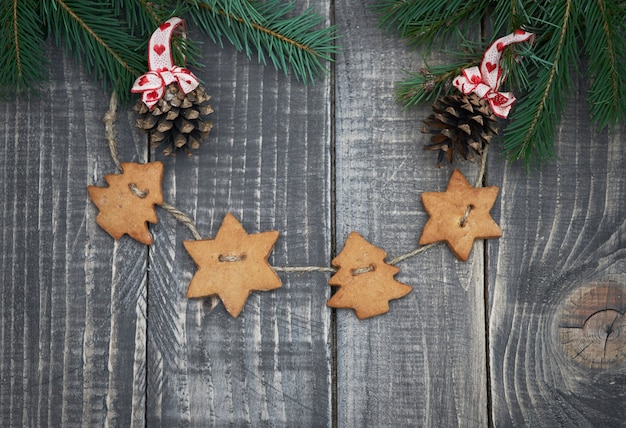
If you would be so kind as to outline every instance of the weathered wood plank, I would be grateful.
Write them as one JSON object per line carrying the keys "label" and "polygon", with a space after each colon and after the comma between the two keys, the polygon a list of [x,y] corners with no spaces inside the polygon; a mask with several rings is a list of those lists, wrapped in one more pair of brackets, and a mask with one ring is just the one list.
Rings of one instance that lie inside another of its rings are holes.
{"label": "weathered wood plank", "polygon": [[[282,274],[283,288],[269,292],[251,294],[241,314],[234,320],[219,302],[213,309],[207,301],[186,299],[187,286],[197,269],[181,243],[193,238],[187,229],[161,211],[159,224],[154,228],[155,242],[150,251],[150,277],[148,293],[148,426],[329,426],[331,418],[330,311],[324,306],[329,294],[324,273]],[[330,258],[330,116],[329,79],[308,87],[227,47],[219,48],[206,39],[203,52],[204,69],[194,70],[206,83],[207,92],[212,96],[214,130],[192,158],[181,156],[164,158],[158,149],[153,157],[165,163],[164,198],[194,218],[203,238],[214,238],[225,214],[232,211],[249,233],[277,230],[281,233],[269,262],[277,266],[328,266]],[[316,2],[317,12],[328,14],[327,2]]]}
{"label": "weathered wood plank", "polygon": [[[116,242],[95,223],[96,209],[87,197],[86,184],[104,185],[103,175],[115,172],[106,144],[101,119],[108,106],[108,95],[90,80],[71,57],[51,48],[52,76],[39,97],[15,96],[0,103],[0,299],[0,426],[334,426],[488,426],[488,382],[493,426],[623,426],[625,385],[626,235],[626,155],[618,144],[626,129],[622,124],[612,136],[589,129],[583,82],[578,82],[557,142],[559,160],[528,176],[520,165],[501,162],[494,144],[487,181],[502,188],[493,214],[505,236],[487,243],[488,258],[477,243],[468,263],[457,262],[443,244],[400,264],[397,279],[415,288],[406,298],[392,302],[389,314],[358,322],[351,310],[336,310],[336,330],[325,302],[330,293],[327,273],[280,274],[284,288],[267,293],[253,293],[239,318],[233,320],[219,304],[185,299],[186,288],[196,268],[181,244],[191,233],[160,208],[151,249],[126,238]],[[281,234],[270,262],[277,266],[328,266],[334,239],[338,252],[353,229],[394,257],[414,248],[427,218],[420,201],[421,192],[444,190],[452,169],[434,170],[435,155],[422,152],[421,122],[430,109],[403,111],[393,97],[393,82],[403,77],[401,70],[421,67],[421,57],[392,35],[378,29],[368,7],[357,1],[336,3],[319,0],[316,9],[330,16],[332,7],[344,38],[336,69],[336,100],[331,99],[330,79],[309,87],[205,39],[203,69],[197,71],[213,98],[215,128],[210,138],[193,157],[164,158],[158,150],[148,154],[145,139],[133,125],[135,115],[127,106],[118,111],[117,132],[122,161],[165,161],[164,198],[194,218],[203,237],[213,238],[226,212],[233,212],[250,233],[276,229]],[[485,333],[485,265],[488,269],[489,347]],[[476,165],[459,163],[465,175],[474,182]],[[334,147],[336,151],[336,189],[330,188]],[[336,234],[333,238],[332,191],[336,190]],[[335,120],[336,143],[333,148],[330,121]]]}
{"label": "weathered wood plank", "polygon": [[[468,263],[458,262],[446,246],[440,245],[400,264],[401,271],[395,278],[414,287],[413,291],[403,299],[390,302],[390,313],[358,322],[351,310],[338,310],[338,426],[485,426],[487,422],[487,394],[483,261],[482,245],[476,244]],[[422,229],[428,218],[419,199],[423,191],[445,191],[452,168],[435,169],[436,155],[421,151],[427,137],[420,134],[421,122],[429,113],[429,108],[402,110],[393,93],[394,82],[403,78],[402,69],[415,70],[424,65],[419,52],[411,50],[398,38],[376,27],[376,18],[362,1],[336,2],[336,21],[342,32],[343,54],[338,57],[336,79],[337,249],[341,250],[349,232],[356,230],[372,243],[386,250],[391,258],[415,249]],[[477,173],[477,166],[466,162],[457,164],[473,183]]]}
{"label": "weathered wood plank", "polygon": [[[142,425],[144,408],[139,398],[146,394],[138,380],[146,375],[140,368],[145,358],[140,331],[145,330],[145,317],[138,311],[145,293],[146,247],[124,239],[116,243],[94,223],[97,210],[87,198],[86,184],[103,184],[103,174],[115,172],[106,147],[101,119],[108,106],[108,97],[82,72],[76,62],[52,47],[48,58],[53,65],[50,80],[38,97],[18,95],[0,102],[3,120],[0,124],[0,201],[0,284],[3,298],[0,307],[1,326],[0,373],[0,426],[51,426],[102,425],[105,420],[111,425],[131,426],[132,419]],[[118,123],[122,155],[129,160],[144,157],[146,150],[125,117]],[[136,333],[141,341],[136,344]]]}
{"label": "weathered wood plank", "polygon": [[490,363],[492,375],[493,418],[494,426],[623,426],[626,416],[624,397],[626,390],[626,345],[624,341],[624,314],[623,295],[626,290],[626,158],[621,144],[626,128],[623,124],[610,137],[606,132],[596,133],[590,124],[585,98],[586,86],[579,76],[555,142],[558,159],[528,175],[520,164],[505,164],[496,155],[490,159],[489,182],[501,186],[501,197],[493,215],[503,229],[503,237],[490,246],[489,268],[490,320]]}

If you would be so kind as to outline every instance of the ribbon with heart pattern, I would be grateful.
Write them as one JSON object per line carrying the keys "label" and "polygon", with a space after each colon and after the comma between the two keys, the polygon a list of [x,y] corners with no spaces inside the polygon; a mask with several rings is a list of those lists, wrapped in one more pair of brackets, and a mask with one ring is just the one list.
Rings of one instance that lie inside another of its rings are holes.
{"label": "ribbon with heart pattern", "polygon": [[149,43],[148,61],[149,71],[137,78],[131,90],[134,93],[142,93],[142,100],[151,110],[163,95],[166,87],[173,82],[177,82],[181,90],[186,94],[193,90],[199,85],[199,81],[193,73],[185,68],[174,65],[171,52],[170,43],[171,37],[173,33],[178,27],[182,27],[182,37],[186,38],[184,22],[181,18],[173,17],[165,22],[151,35]]}
{"label": "ribbon with heart pattern", "polygon": [[453,81],[453,85],[460,91],[467,95],[473,92],[488,101],[491,108],[495,115],[501,118],[506,118],[513,104],[516,100],[512,92],[497,92],[502,80],[502,69],[500,66],[500,60],[504,49],[511,44],[534,40],[534,34],[519,29],[514,32],[497,40],[486,50],[481,63],[480,68],[476,66],[464,69],[463,74],[456,77]]}

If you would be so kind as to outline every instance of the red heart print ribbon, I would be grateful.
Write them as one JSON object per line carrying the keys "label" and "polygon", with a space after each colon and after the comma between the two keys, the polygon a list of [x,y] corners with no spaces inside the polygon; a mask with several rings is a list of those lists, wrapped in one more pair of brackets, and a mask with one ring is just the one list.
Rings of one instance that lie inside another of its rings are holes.
{"label": "red heart print ribbon", "polygon": [[178,27],[182,27],[184,39],[186,35],[183,19],[174,16],[165,22],[155,30],[150,39],[149,44],[148,61],[149,71],[137,78],[131,90],[134,93],[142,93],[142,100],[151,109],[162,97],[167,86],[176,81],[181,89],[185,94],[190,92],[199,85],[199,81],[195,75],[185,68],[174,65],[171,53],[170,42],[172,34]]}
{"label": "red heart print ribbon", "polygon": [[495,41],[486,51],[480,64],[480,68],[476,66],[464,69],[463,74],[458,76],[454,79],[453,84],[457,89],[467,95],[473,92],[488,101],[491,108],[495,115],[502,118],[506,118],[513,104],[516,100],[512,92],[497,92],[502,80],[502,69],[500,66],[500,60],[504,49],[511,44],[534,40],[534,34],[519,29],[514,32]]}

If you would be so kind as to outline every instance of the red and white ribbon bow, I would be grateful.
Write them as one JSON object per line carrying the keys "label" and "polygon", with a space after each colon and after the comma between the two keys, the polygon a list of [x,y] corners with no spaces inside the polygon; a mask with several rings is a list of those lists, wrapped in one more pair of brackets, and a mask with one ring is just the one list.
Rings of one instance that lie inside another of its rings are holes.
{"label": "red and white ribbon bow", "polygon": [[500,60],[504,49],[511,44],[523,42],[534,39],[534,34],[519,29],[512,33],[495,41],[487,50],[480,65],[480,68],[476,66],[464,69],[463,74],[458,76],[454,79],[453,84],[456,88],[465,94],[475,93],[488,101],[491,108],[495,115],[502,118],[506,118],[513,104],[516,100],[512,92],[497,92],[502,80],[502,69],[500,66]]}
{"label": "red and white ribbon bow", "polygon": [[137,78],[131,90],[134,93],[142,93],[142,101],[151,109],[163,96],[166,86],[176,81],[181,89],[185,94],[193,90],[199,85],[199,81],[193,73],[185,68],[174,65],[171,53],[170,40],[174,30],[181,26],[183,30],[183,37],[186,38],[186,34],[184,30],[184,22],[181,18],[173,17],[168,20],[155,30],[150,39],[149,44],[148,63],[149,71]]}

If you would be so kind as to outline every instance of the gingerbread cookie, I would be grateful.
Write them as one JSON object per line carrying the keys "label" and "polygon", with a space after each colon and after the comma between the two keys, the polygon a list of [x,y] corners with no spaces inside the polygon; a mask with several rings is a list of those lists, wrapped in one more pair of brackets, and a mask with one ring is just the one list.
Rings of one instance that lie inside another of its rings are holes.
{"label": "gingerbread cookie", "polygon": [[190,282],[187,294],[187,298],[200,298],[218,295],[227,310],[233,317],[237,317],[243,308],[250,292],[254,290],[265,291],[280,288],[282,284],[280,279],[268,262],[268,258],[279,235],[279,231],[271,231],[252,234],[248,234],[240,223],[232,214],[228,213],[225,217],[214,239],[190,241],[184,241],[184,246],[198,267],[198,270]]}
{"label": "gingerbread cookie", "polygon": [[497,186],[491,186],[484,188],[474,188],[457,168],[452,173],[446,192],[422,192],[422,201],[425,209],[430,217],[425,226],[419,241],[421,245],[442,241],[445,241],[457,258],[463,261],[468,259],[475,239],[487,239],[501,237],[502,231],[489,214],[496,199],[499,190]]}
{"label": "gingerbread cookie", "polygon": [[119,239],[125,234],[142,243],[150,245],[153,241],[148,229],[147,222],[156,223],[157,217],[154,208],[155,204],[159,205],[163,203],[163,199],[161,186],[163,174],[163,164],[159,162],[153,162],[142,164],[128,162],[121,164],[123,172],[119,174],[111,174],[104,177],[109,187],[88,186],[87,189],[90,197],[100,211],[96,218],[98,224],[115,239]]}
{"label": "gingerbread cookie", "polygon": [[342,251],[331,262],[339,270],[328,281],[329,285],[340,286],[339,290],[327,301],[327,306],[335,308],[354,308],[357,318],[363,319],[386,313],[389,309],[389,300],[401,298],[410,292],[413,288],[395,280],[394,275],[398,273],[401,269],[383,262],[387,255],[385,251],[371,244],[356,232],[352,232],[349,236]]}

